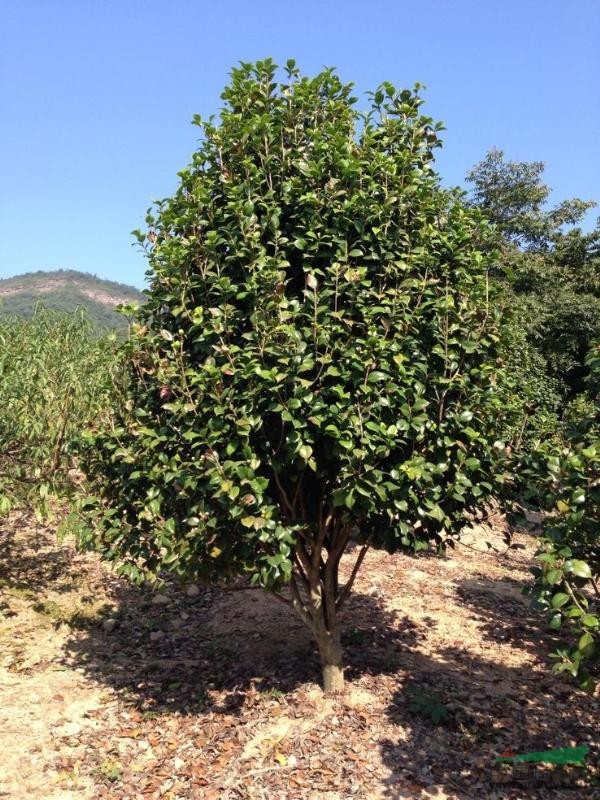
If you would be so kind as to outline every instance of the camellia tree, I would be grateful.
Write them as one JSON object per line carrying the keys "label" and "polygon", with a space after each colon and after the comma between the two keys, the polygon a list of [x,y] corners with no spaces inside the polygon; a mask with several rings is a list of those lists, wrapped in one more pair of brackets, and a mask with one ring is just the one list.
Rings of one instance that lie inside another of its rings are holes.
{"label": "camellia tree", "polygon": [[[441,126],[420,113],[419,89],[398,91],[387,82],[370,95],[370,110],[359,114],[351,89],[329,68],[313,78],[302,77],[291,60],[282,83],[276,81],[276,65],[267,60],[234,68],[218,121],[195,119],[204,136],[173,197],[160,202],[147,216],[148,232],[136,234],[149,256],[151,285],[147,304],[137,311],[132,336],[123,351],[124,394],[113,428],[89,432],[82,453],[82,466],[95,490],[85,503],[88,523],[82,537],[134,580],[170,573],[180,580],[226,583],[240,576],[273,593],[296,610],[313,634],[320,653],[326,691],[338,691],[344,686],[339,614],[369,547],[413,551],[443,545],[494,489],[494,466],[500,443],[494,443],[498,324],[487,282],[488,259],[474,244],[486,240],[482,212],[466,206],[458,192],[443,190],[431,166]],[[340,560],[347,551],[350,559],[343,584],[339,578]]]}

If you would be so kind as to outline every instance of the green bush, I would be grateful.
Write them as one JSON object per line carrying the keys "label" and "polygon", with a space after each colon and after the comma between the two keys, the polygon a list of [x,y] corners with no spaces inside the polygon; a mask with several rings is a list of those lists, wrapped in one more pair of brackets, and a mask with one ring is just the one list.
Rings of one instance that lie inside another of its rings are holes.
{"label": "green bush", "polygon": [[561,416],[564,403],[561,393],[561,383],[548,375],[546,362],[542,355],[529,341],[526,330],[517,314],[513,314],[503,329],[502,344],[502,356],[506,379],[500,388],[504,412],[504,426],[500,433],[501,437],[514,451],[527,453],[539,443],[551,439],[557,443],[561,442],[562,430]]}
{"label": "green bush", "polygon": [[600,657],[600,408],[596,382],[600,372],[600,348],[595,344],[587,361],[592,377],[590,381],[591,390],[586,410],[587,414],[571,427],[569,445],[557,452],[551,448],[533,453],[527,461],[527,474],[531,480],[535,497],[546,512],[536,559],[534,595],[539,606],[547,610],[550,618],[550,628],[554,630],[566,629],[577,641],[557,650],[555,671],[567,671],[578,678],[586,690],[594,688]]}
{"label": "green bush", "polygon": [[[148,303],[139,310],[132,340],[123,351],[123,368],[129,375],[128,396],[114,428],[88,435],[83,464],[96,494],[86,504],[90,526],[82,538],[134,579],[167,571],[184,580],[228,580],[239,575],[272,592],[296,610],[315,636],[321,655],[326,690],[342,687],[342,660],[338,614],[368,547],[415,550],[443,544],[494,490],[498,323],[487,277],[488,261],[477,248],[488,230],[480,212],[466,207],[458,193],[443,190],[431,164],[440,126],[421,114],[419,94],[384,84],[374,92],[367,114],[357,112],[351,89],[330,70],[307,79],[289,62],[287,83],[277,84],[272,61],[235,68],[218,124],[199,121],[204,137],[174,196],[148,215],[149,232],[137,234],[149,255],[152,280]],[[350,582],[340,586],[337,568],[352,538],[359,544]]]}
{"label": "green bush", "polygon": [[110,416],[115,380],[114,337],[97,335],[84,312],[67,314],[38,307],[32,318],[0,317],[0,393],[2,397],[0,408],[0,513],[6,513],[15,506],[32,504],[41,515],[48,512],[48,497],[64,494],[72,485],[68,471],[75,465],[67,451],[70,444],[86,426],[94,422],[106,423]]}

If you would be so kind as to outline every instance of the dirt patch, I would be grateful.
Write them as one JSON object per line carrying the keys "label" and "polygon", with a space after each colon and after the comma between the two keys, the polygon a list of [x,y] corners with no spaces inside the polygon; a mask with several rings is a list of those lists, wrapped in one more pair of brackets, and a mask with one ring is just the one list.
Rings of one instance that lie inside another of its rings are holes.
{"label": "dirt patch", "polygon": [[[501,786],[493,781],[493,759],[507,748],[520,752],[586,744],[598,753],[597,698],[586,696],[571,684],[550,674],[550,653],[557,643],[548,636],[543,618],[530,610],[521,590],[528,579],[534,541],[524,533],[515,536],[522,549],[503,553],[502,528],[474,528],[447,558],[411,557],[369,552],[346,610],[344,636],[349,687],[344,697],[324,698],[318,686],[318,658],[307,631],[280,603],[256,591],[227,592],[169,585],[158,592],[135,588],[114,577],[94,556],[77,554],[69,544],[57,545],[53,532],[17,514],[0,525],[0,693],[0,746],[3,757],[0,796],[46,800],[101,798],[191,800],[312,800],[434,798],[600,797],[597,786],[571,790]],[[349,553],[344,569],[351,569],[353,553]]]}
{"label": "dirt patch", "polygon": [[[0,797],[58,799],[94,797],[93,781],[77,772],[85,750],[74,746],[71,739],[98,725],[89,715],[102,706],[109,691],[83,674],[82,670],[71,669],[64,664],[64,650],[73,630],[63,620],[73,623],[84,617],[89,603],[85,602],[89,588],[78,569],[81,559],[72,548],[58,547],[48,531],[32,523],[30,518],[15,516],[10,523],[0,527],[0,751],[2,755],[2,769],[0,773]],[[67,772],[64,765],[65,757],[72,762]],[[63,785],[68,777],[69,788]]]}

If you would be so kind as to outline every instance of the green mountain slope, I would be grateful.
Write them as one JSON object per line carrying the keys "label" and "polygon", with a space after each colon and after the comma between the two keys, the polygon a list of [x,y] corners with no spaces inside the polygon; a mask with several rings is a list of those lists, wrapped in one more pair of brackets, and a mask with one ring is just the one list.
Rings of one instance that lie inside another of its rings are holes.
{"label": "green mountain slope", "polygon": [[71,312],[78,308],[85,308],[92,321],[101,327],[119,330],[126,329],[127,320],[113,309],[119,304],[143,303],[145,299],[144,295],[135,287],[99,278],[93,275],[72,270],[32,272],[6,279],[0,279],[0,315],[31,316],[37,303],[41,303],[48,308]]}

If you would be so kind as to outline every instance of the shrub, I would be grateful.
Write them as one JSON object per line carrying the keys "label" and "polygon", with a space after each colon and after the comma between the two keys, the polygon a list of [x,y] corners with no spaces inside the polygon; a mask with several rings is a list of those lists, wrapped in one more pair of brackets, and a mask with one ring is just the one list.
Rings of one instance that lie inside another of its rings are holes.
{"label": "shrub", "polygon": [[49,496],[64,494],[72,485],[68,472],[75,465],[67,452],[69,445],[85,426],[94,421],[107,420],[113,396],[114,370],[114,346],[112,338],[96,334],[84,312],[69,314],[38,308],[32,318],[0,317],[0,392],[3,400],[0,409],[0,513],[6,513],[15,506],[32,504],[41,515],[47,513]]}
{"label": "shrub", "polygon": [[[494,489],[497,320],[487,279],[488,260],[475,246],[487,233],[480,212],[466,207],[458,193],[443,190],[431,165],[440,127],[421,114],[419,91],[397,90],[387,82],[373,93],[367,114],[357,112],[351,88],[328,69],[313,78],[302,77],[289,61],[286,82],[278,84],[274,64],[269,60],[234,68],[218,122],[199,120],[204,136],[174,195],[148,214],[148,233],[136,233],[148,254],[152,280],[148,303],[138,311],[132,339],[121,353],[130,386],[115,427],[89,433],[82,462],[96,494],[84,505],[89,525],[81,536],[135,581],[167,571],[184,580],[226,581],[242,575],[295,608],[314,635],[320,651],[326,690],[341,689],[343,678],[338,614],[369,547],[413,551],[444,544]],[[359,545],[347,584],[339,584],[339,563],[351,540]]]}
{"label": "shrub", "polygon": [[533,592],[539,606],[548,611],[550,628],[554,630],[566,629],[578,639],[574,645],[567,644],[556,652],[555,672],[567,671],[578,678],[585,689],[593,689],[600,657],[600,412],[597,380],[600,375],[600,349],[597,344],[591,351],[588,363],[591,373],[588,411],[570,431],[571,437],[568,446],[557,452],[552,449],[535,453],[529,458],[528,471],[536,497],[546,511],[537,559],[539,565],[534,569],[535,583]]}

